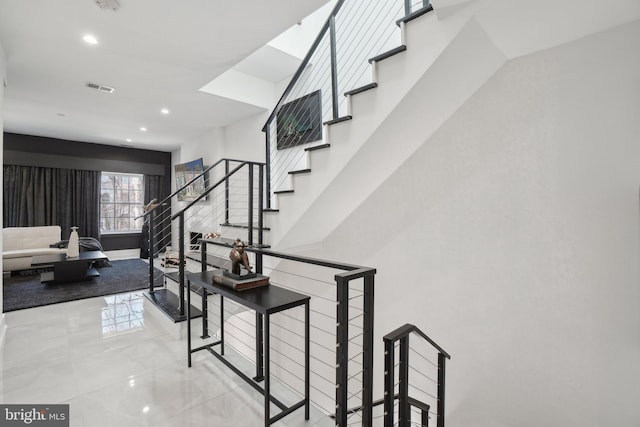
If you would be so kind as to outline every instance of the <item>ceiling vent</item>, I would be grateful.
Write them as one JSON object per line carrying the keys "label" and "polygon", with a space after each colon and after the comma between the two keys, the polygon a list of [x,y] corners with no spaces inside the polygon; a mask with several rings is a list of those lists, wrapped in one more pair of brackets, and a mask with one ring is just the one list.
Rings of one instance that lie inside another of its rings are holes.
{"label": "ceiling vent", "polygon": [[100,9],[108,11],[115,11],[119,9],[120,5],[118,1],[119,0],[94,0],[96,4]]}
{"label": "ceiling vent", "polygon": [[115,90],[115,88],[110,87],[97,84],[93,83],[87,83],[87,87],[103,92],[108,93],[113,93]]}

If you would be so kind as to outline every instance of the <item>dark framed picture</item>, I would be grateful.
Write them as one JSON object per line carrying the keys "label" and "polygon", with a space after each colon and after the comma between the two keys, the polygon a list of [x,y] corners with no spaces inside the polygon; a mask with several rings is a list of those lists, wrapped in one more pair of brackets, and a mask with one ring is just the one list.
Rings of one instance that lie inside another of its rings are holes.
{"label": "dark framed picture", "polygon": [[277,149],[283,149],[312,142],[322,139],[321,91],[319,90],[283,105],[276,117],[277,143]]}

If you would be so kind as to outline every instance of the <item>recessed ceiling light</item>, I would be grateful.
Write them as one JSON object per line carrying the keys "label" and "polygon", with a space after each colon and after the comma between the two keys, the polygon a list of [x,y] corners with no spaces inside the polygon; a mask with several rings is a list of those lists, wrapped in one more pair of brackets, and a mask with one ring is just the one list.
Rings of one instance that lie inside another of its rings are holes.
{"label": "recessed ceiling light", "polygon": [[166,108],[162,108],[164,109],[161,109],[161,113],[167,115],[171,112]]}
{"label": "recessed ceiling light", "polygon": [[90,34],[87,34],[83,36],[83,39],[86,43],[94,45],[98,44],[98,41],[96,37]]}
{"label": "recessed ceiling light", "polygon": [[127,138],[126,141],[126,142],[131,143],[132,141],[132,139],[131,138]]}
{"label": "recessed ceiling light", "polygon": [[145,127],[140,127],[140,131],[145,132],[147,131],[147,128]]}

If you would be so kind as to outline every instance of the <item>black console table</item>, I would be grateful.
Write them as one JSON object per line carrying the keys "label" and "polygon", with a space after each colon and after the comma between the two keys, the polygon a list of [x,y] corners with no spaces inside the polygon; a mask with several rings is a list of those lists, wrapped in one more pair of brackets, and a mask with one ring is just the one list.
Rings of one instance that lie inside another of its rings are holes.
{"label": "black console table", "polygon": [[[191,292],[187,292],[187,319],[188,367],[192,366],[192,353],[202,350],[208,351],[247,382],[264,396],[264,423],[265,427],[276,422],[285,416],[304,406],[305,410],[305,420],[309,419],[309,296],[298,293],[272,285],[241,291],[236,291],[211,282],[215,271],[186,274],[189,289],[194,285],[202,288],[202,301],[203,313],[206,312],[208,293],[217,294],[221,296],[220,313],[221,329],[220,340],[197,348],[192,348],[191,335]],[[304,399],[291,406],[287,406],[271,395],[270,362],[270,315],[292,308],[304,306],[305,314],[305,344],[304,355],[305,383]],[[230,299],[256,312],[256,377],[251,378],[246,375],[224,357],[224,298]],[[270,416],[270,401],[283,410],[274,416]],[[203,319],[203,332],[206,336],[206,315]],[[257,384],[264,379],[264,388]],[[220,352],[214,350],[215,345],[220,347]]]}

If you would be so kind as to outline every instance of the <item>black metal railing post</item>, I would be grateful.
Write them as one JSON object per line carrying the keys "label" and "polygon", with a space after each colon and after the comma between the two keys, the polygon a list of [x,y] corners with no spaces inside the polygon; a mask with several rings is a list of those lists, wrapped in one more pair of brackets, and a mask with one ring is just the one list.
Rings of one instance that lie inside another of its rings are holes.
{"label": "black metal railing post", "polygon": [[336,425],[342,427],[346,427],[347,423],[348,408],[347,404],[348,398],[348,339],[349,341],[348,332],[349,315],[348,311],[349,297],[349,282],[341,277],[337,277],[337,290],[336,339]]}
{"label": "black metal railing post", "polygon": [[339,116],[338,75],[337,54],[336,41],[336,32],[335,15],[330,16],[330,49],[331,71],[332,95],[332,107],[333,119],[337,119]]}
{"label": "black metal railing post", "polygon": [[184,227],[184,212],[181,212],[178,217],[179,231],[178,241],[179,249],[179,259],[178,261],[179,265],[178,269],[179,273],[179,299],[178,304],[179,313],[182,317],[185,312],[184,302],[185,300],[185,264],[184,266],[185,258],[185,241],[184,234],[185,232]]}
{"label": "black metal railing post", "polygon": [[248,169],[248,241],[249,245],[253,245],[253,211],[254,207],[253,204],[254,182],[254,168],[252,162],[247,165]]}
{"label": "black metal railing post", "polygon": [[374,275],[372,274],[364,277],[364,291],[363,340],[363,381],[362,400],[363,412],[362,417],[363,425],[372,425],[373,417],[373,364],[374,342]]}
{"label": "black metal railing post", "polygon": [[437,427],[445,427],[445,380],[446,368],[445,370],[446,360],[447,356],[441,352],[438,355],[438,374],[437,397]]}
{"label": "black metal railing post", "polygon": [[265,364],[264,355],[264,318],[262,314],[256,312],[255,317],[255,336],[256,366],[256,375],[253,379],[258,382],[264,380],[264,362]]}
{"label": "black metal railing post", "polygon": [[264,206],[264,186],[265,178],[264,174],[265,170],[265,166],[261,163],[258,167],[258,226],[258,244],[262,246],[264,243],[264,212],[263,214]]}
{"label": "black metal railing post", "polygon": [[[271,143],[270,138],[271,128],[270,124],[266,126],[265,136],[266,140],[266,151],[265,155],[266,165],[266,190],[263,191],[266,193],[266,208],[271,210],[271,179],[270,175],[271,165],[270,147]],[[261,170],[261,177],[263,173]],[[265,206],[261,204],[262,208]],[[261,167],[262,170],[262,164]],[[262,189],[261,192],[262,195]]]}
{"label": "black metal railing post", "polygon": [[422,409],[421,412],[421,426],[424,427],[428,427],[429,425],[429,411],[426,409]]}
{"label": "black metal railing post", "polygon": [[[202,287],[202,334],[201,339],[211,338],[208,332],[208,292]],[[207,245],[200,241],[201,259],[200,257],[201,267],[201,271],[203,272],[207,271],[207,256],[206,249]]]}
{"label": "black metal railing post", "polygon": [[408,335],[399,340],[399,370],[398,401],[399,405],[398,424],[399,427],[409,427],[410,425],[409,385],[409,348]]}
{"label": "black metal railing post", "polygon": [[[258,244],[261,248],[264,244],[264,186],[265,178],[264,174],[265,170],[265,165],[259,163],[258,172],[259,174],[258,179]],[[262,253],[256,253],[256,259],[255,257],[256,267],[256,272],[262,274],[263,270],[263,258]]]}
{"label": "black metal railing post", "polygon": [[149,213],[147,220],[148,222],[148,242],[149,274],[149,282],[150,280],[149,290],[152,294],[154,291],[155,280],[154,269],[154,219],[154,210]]}
{"label": "black metal railing post", "polygon": [[226,176],[225,183],[225,224],[229,224],[229,205],[230,207],[229,200],[230,195],[229,178],[229,167],[230,167],[228,158],[225,161],[225,178]]}
{"label": "black metal railing post", "polygon": [[395,374],[395,354],[394,341],[385,339],[384,342],[384,427],[394,427],[394,396]]}

